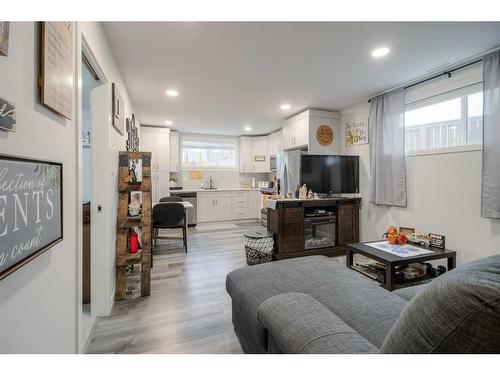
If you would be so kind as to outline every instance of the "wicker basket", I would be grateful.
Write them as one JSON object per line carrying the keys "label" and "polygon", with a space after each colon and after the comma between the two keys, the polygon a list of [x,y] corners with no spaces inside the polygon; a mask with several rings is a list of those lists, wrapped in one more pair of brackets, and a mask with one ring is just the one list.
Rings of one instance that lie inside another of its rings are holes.
{"label": "wicker basket", "polygon": [[244,234],[245,240],[245,247],[246,261],[248,265],[253,265],[272,261],[272,253],[274,245],[273,236],[272,232],[262,231],[255,232]]}

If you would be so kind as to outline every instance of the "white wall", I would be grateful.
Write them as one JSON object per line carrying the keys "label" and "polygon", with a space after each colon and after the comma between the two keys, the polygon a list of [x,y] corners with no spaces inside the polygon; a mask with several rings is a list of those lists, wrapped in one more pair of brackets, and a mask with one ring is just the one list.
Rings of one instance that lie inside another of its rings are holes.
{"label": "white wall", "polygon": [[[336,155],[341,152],[340,131],[340,120],[339,122],[340,114],[333,112],[319,111],[311,110],[311,116],[309,120],[309,142],[308,153],[312,155]],[[327,125],[332,128],[334,137],[332,142],[329,146],[324,146],[318,143],[316,136],[316,130],[322,125]]]}
{"label": "white wall", "polygon": [[378,240],[389,225],[416,227],[419,231],[440,233],[446,236],[447,247],[457,251],[457,264],[465,263],[481,257],[500,253],[500,220],[485,219],[480,217],[480,207],[482,156],[481,151],[407,157],[407,187],[408,205],[406,209],[375,206],[369,203],[369,145],[344,147],[345,125],[346,121],[367,118],[370,105],[366,102],[341,111],[341,125],[342,153],[360,155],[360,189],[362,197],[362,205],[360,219],[361,241]]}
{"label": "white wall", "polygon": [[[81,245],[77,241],[78,215],[82,192],[77,187],[77,156],[80,146],[77,134],[77,120],[65,120],[38,103],[37,77],[38,73],[38,25],[33,22],[11,22],[9,56],[0,58],[0,96],[15,101],[17,110],[17,127],[15,133],[0,132],[0,153],[53,161],[62,162],[64,170],[63,182],[64,186],[64,226],[63,241],[4,279],[0,281],[0,353],[73,353],[78,351],[77,329],[79,309],[77,271],[77,253]],[[128,117],[132,113],[132,108],[126,89],[100,24],[96,23],[78,23],[79,27],[89,44],[109,81],[118,83],[125,103],[125,112]],[[110,187],[109,206],[106,218],[111,228],[116,228],[118,150],[125,150],[125,136],[121,136],[113,128],[100,129],[109,133],[108,173],[102,185]],[[114,269],[110,268],[109,274],[105,276],[111,286],[108,294],[111,298],[114,291]],[[114,245],[108,249],[108,259],[114,259],[115,231],[111,231],[109,242]],[[80,51],[77,45],[75,55],[80,59]]]}
{"label": "white wall", "polygon": [[[97,156],[101,160],[106,160],[107,168],[102,175],[97,177],[100,182],[99,186],[103,189],[103,196],[108,197],[102,202],[103,210],[101,214],[97,213],[97,204],[93,204],[92,211],[92,219],[100,215],[99,220],[105,224],[96,229],[93,225],[94,234],[103,238],[99,261],[101,270],[96,279],[92,275],[92,282],[100,286],[99,294],[104,300],[99,302],[98,315],[105,315],[110,313],[114,299],[115,279],[115,252],[118,197],[118,152],[126,149],[127,134],[121,135],[106,121],[101,124],[92,124],[93,137],[99,136],[103,131],[107,132],[108,144],[107,154]],[[80,22],[79,30],[88,44],[108,82],[116,83],[123,99],[125,116],[130,117],[133,112],[132,104],[129,98],[128,92],[100,23],[94,22]],[[139,120],[136,115],[137,125]]]}
{"label": "white wall", "polygon": [[0,352],[45,353],[51,352],[68,353],[76,351],[76,193],[76,135],[74,122],[66,120],[38,104],[37,80],[38,52],[38,25],[32,22],[11,22],[10,33],[9,57],[0,57],[0,96],[15,101],[17,109],[17,125],[15,133],[0,132],[0,153],[63,162],[63,176],[64,240],[12,274],[0,281]]}

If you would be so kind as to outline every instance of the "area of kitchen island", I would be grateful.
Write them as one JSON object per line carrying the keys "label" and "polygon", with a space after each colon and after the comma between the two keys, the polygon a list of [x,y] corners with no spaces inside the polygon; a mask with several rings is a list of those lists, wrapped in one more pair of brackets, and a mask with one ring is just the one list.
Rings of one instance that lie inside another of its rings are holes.
{"label": "area of kitchen island", "polygon": [[359,242],[359,211],[361,198],[347,197],[334,197],[318,199],[289,199],[269,200],[267,204],[268,216],[267,229],[274,234],[274,246],[273,257],[277,260],[310,255],[319,255],[336,256],[345,254],[345,246],[349,243]]}

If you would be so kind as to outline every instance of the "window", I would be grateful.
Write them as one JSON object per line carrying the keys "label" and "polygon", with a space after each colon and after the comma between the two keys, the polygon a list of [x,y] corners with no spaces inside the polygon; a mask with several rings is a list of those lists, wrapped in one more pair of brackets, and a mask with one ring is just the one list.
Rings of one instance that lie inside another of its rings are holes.
{"label": "window", "polygon": [[237,161],[236,157],[237,149],[237,142],[236,138],[217,137],[211,136],[187,135],[183,135],[181,141],[181,146],[182,168],[187,169],[194,169],[205,168],[209,169],[218,168],[225,169],[237,167]]}
{"label": "window", "polygon": [[453,99],[445,100],[439,102],[435,104],[427,105],[411,110],[405,111],[405,142],[406,152],[418,151],[452,147],[470,144],[480,144],[482,140],[482,92],[477,92],[468,95],[464,95]]}
{"label": "window", "polygon": [[450,148],[466,145],[480,145],[482,141],[482,103],[483,99],[482,88],[482,66],[478,65],[454,73],[451,77],[437,79],[410,89],[406,93],[405,132],[405,152],[410,152]]}

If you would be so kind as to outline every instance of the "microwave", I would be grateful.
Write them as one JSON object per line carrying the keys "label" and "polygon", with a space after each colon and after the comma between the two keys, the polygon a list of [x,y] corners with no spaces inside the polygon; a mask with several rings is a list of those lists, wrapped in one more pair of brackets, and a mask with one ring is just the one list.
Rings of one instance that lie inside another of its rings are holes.
{"label": "microwave", "polygon": [[272,171],[276,171],[277,169],[277,161],[276,156],[271,156],[270,159],[270,170]]}

